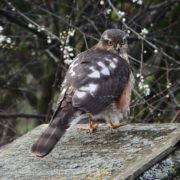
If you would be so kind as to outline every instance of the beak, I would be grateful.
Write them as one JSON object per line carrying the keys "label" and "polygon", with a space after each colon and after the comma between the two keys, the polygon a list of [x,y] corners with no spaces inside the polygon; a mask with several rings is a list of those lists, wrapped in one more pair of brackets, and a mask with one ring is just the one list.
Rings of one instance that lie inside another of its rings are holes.
{"label": "beak", "polygon": [[119,52],[118,53],[119,55],[120,48],[121,48],[119,43],[118,43],[115,49]]}

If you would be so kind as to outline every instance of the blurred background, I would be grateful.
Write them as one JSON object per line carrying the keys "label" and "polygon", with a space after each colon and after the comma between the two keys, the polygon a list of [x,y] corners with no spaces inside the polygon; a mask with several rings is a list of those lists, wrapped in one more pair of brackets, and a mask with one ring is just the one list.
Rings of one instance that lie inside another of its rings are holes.
{"label": "blurred background", "polygon": [[78,0],[74,1],[70,0],[1,0],[0,5],[0,146],[4,145],[27,132],[42,123],[48,123],[53,112],[56,106],[61,84],[68,68],[74,57],[81,52],[86,50],[97,43],[101,35],[106,29],[117,28],[124,30],[126,33],[129,45],[129,51],[128,51],[130,63],[136,81],[135,86],[133,91],[129,117],[128,121],[132,123],[168,123],[179,122],[180,118],[180,10],[180,0],[123,0],[119,1],[115,0]]}

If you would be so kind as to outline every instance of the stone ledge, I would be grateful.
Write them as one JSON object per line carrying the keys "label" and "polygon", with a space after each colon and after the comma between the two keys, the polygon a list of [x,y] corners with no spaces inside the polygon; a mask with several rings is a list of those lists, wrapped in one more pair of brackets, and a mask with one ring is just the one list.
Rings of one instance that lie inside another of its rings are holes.
{"label": "stone ledge", "polygon": [[78,124],[64,135],[50,155],[42,159],[36,158],[29,153],[29,149],[33,143],[48,125],[41,125],[9,144],[0,149],[0,170],[1,180],[10,179],[60,179],[64,180],[97,179],[105,179],[132,180],[138,176],[164,157],[173,151],[178,147],[174,147],[180,139],[180,124],[130,124],[116,129],[110,130],[104,125],[102,125],[91,134],[87,131],[82,131],[77,128],[82,127],[89,127],[85,124]]}

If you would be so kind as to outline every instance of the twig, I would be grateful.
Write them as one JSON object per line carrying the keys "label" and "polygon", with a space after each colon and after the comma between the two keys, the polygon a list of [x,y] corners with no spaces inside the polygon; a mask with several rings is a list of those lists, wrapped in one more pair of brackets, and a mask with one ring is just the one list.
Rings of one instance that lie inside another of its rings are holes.
{"label": "twig", "polygon": [[170,123],[174,123],[180,114],[180,110],[178,110],[178,111],[173,118]]}
{"label": "twig", "polygon": [[[10,18],[11,21],[13,19],[14,22],[20,26],[23,27],[43,38],[47,38],[48,35],[50,35],[56,39],[60,42],[61,42],[61,39],[60,38],[49,31],[47,30],[44,32],[39,32],[34,28],[27,27],[29,26],[21,22],[15,18],[11,16],[6,12],[6,16]],[[25,19],[32,23],[34,25],[38,27],[39,27],[41,26],[29,18],[24,14],[19,11],[15,11]],[[15,8],[11,3],[5,2],[8,6],[12,8],[12,9]],[[2,9],[1,11],[3,11]],[[51,14],[53,14],[52,12]]]}
{"label": "twig", "polygon": [[0,118],[4,118],[2,119],[7,118],[33,118],[42,119],[46,119],[46,115],[34,114],[27,114],[19,113],[21,114],[17,113],[15,114],[0,114]]}
{"label": "twig", "polygon": [[0,14],[2,15],[14,23],[20,26],[21,27],[25,28],[26,29],[34,34],[35,34],[42,38],[47,38],[47,34],[46,34],[43,32],[39,32],[34,28],[32,28],[28,27],[28,25],[20,21],[16,18],[10,15],[7,11],[0,9]]}

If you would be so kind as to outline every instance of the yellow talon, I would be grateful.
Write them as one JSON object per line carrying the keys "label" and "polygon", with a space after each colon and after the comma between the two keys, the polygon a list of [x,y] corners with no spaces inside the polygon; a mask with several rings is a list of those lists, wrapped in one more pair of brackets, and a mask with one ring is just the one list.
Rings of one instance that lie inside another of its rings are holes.
{"label": "yellow talon", "polygon": [[93,126],[92,123],[90,115],[88,115],[89,123],[89,128],[78,128],[81,130],[89,130],[91,134],[93,131],[93,130],[97,128],[98,127],[100,126],[97,124]]}
{"label": "yellow talon", "polygon": [[110,120],[110,124],[107,124],[108,128],[109,126],[110,128],[111,129],[122,126],[127,125],[127,124],[128,123],[124,122],[117,124],[113,124]]}

